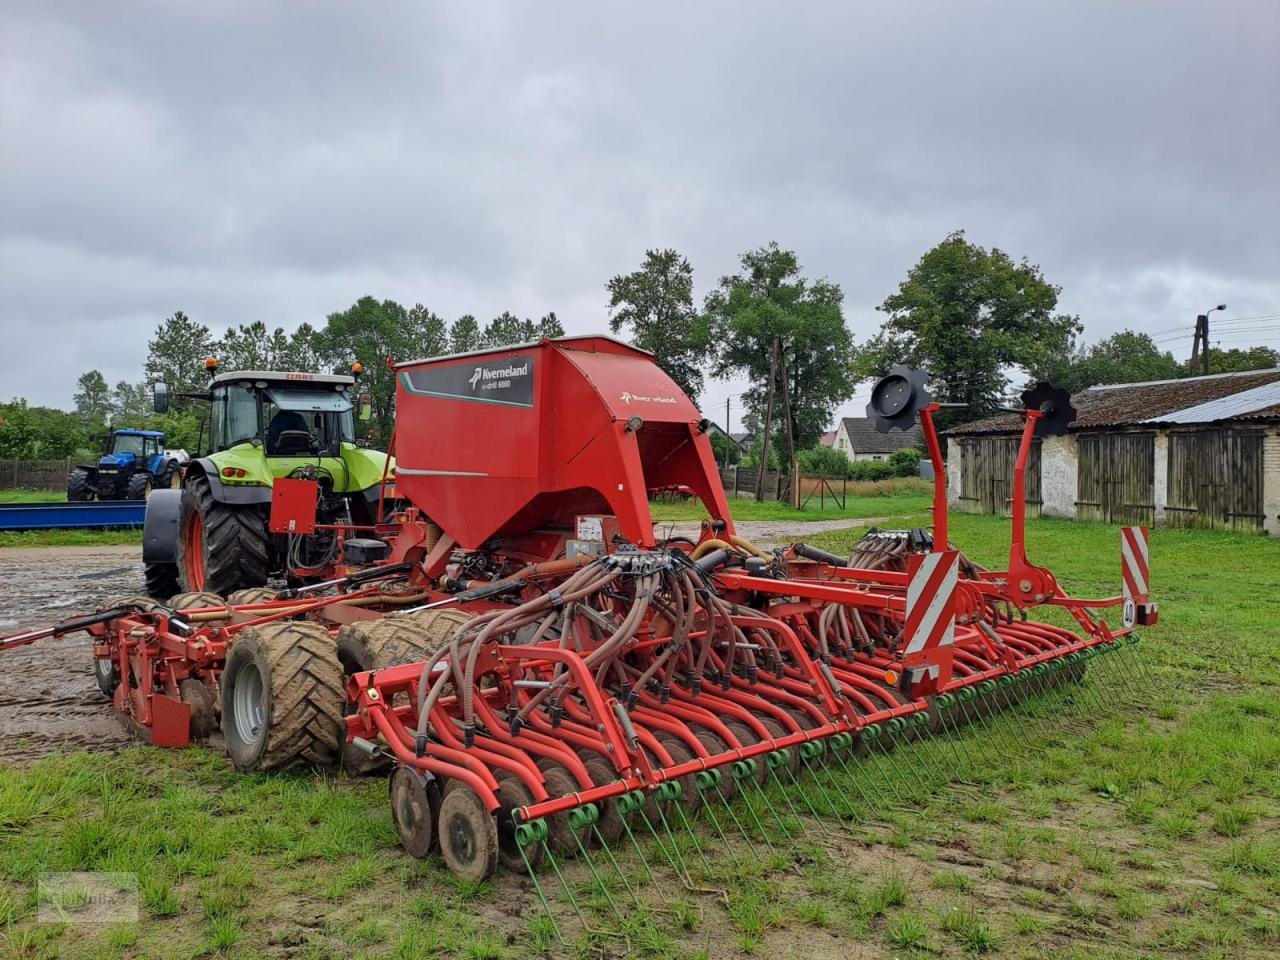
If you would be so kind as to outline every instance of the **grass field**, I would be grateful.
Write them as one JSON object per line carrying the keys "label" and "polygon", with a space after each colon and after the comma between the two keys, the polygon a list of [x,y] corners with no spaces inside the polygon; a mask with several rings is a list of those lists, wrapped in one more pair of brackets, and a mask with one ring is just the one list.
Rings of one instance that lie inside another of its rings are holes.
{"label": "grass field", "polygon": [[[141,544],[141,530],[72,530],[0,531],[0,548],[17,547],[118,545]],[[8,489],[0,491],[0,504],[11,503],[31,503],[66,502],[66,493],[44,490]]]}
{"label": "grass field", "polygon": [[0,503],[30,503],[65,502],[67,498],[65,492],[57,491],[21,489],[0,489]]}
{"label": "grass field", "polygon": [[[241,777],[209,749],[168,752],[137,746],[117,755],[56,757],[0,774],[0,934],[10,954],[22,957],[505,957],[554,956],[917,958],[980,955],[1023,958],[1264,958],[1280,952],[1280,595],[1280,543],[1230,534],[1156,531],[1152,538],[1153,579],[1163,622],[1143,634],[1139,668],[1102,674],[1099,662],[1122,668],[1127,661],[1094,661],[1086,686],[1066,688],[1013,716],[989,717],[958,740],[930,740],[859,765],[856,777],[833,774],[861,820],[783,818],[790,830],[721,845],[707,824],[697,829],[709,860],[702,865],[687,845],[693,891],[650,855],[660,881],[643,886],[635,904],[615,882],[620,915],[605,910],[582,863],[569,865],[592,930],[563,914],[569,946],[551,940],[527,879],[503,875],[481,886],[460,884],[433,861],[413,861],[396,846],[383,782],[313,774]],[[64,870],[126,871],[140,875],[141,922],[98,927],[35,923],[35,882],[40,872]],[[1118,536],[1115,528],[1035,519],[1028,524],[1032,558],[1047,561],[1067,588],[1089,596],[1118,589]],[[986,517],[955,517],[952,537],[979,562],[999,563],[1008,523]],[[858,533],[845,531],[807,538],[830,549],[846,550]],[[639,882],[641,858],[622,853],[621,870]]]}
{"label": "grass field", "polygon": [[[847,488],[848,495],[843,507],[829,498],[823,502],[816,496],[808,500],[804,508],[799,510],[778,502],[735,498],[729,501],[732,514],[736,520],[810,520],[899,515],[924,511],[928,508],[932,497],[932,484],[918,479],[897,479],[872,482],[848,482]],[[650,505],[655,520],[697,520],[705,516],[705,508],[696,500],[680,502],[655,502]],[[835,488],[841,489],[838,480]]]}

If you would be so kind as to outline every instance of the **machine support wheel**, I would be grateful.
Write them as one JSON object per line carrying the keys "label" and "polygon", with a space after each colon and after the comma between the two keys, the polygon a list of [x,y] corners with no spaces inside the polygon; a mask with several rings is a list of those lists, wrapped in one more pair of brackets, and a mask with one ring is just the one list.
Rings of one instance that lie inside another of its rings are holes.
{"label": "machine support wheel", "polygon": [[269,536],[266,513],[260,504],[232,505],[215,501],[209,481],[201,476],[184,488],[180,513],[177,552],[177,565],[181,586],[188,591],[209,590],[224,594],[243,588],[265,586],[269,572]]}
{"label": "machine support wheel", "polygon": [[278,770],[298,766],[331,764],[338,755],[343,738],[342,710],[345,699],[342,674],[333,638],[318,624],[297,621],[267,624],[243,631],[232,645],[222,677],[221,731],[234,766],[242,772]]}
{"label": "machine support wheel", "polygon": [[[567,812],[546,816],[548,831],[548,843],[554,853],[561,856],[573,856],[579,853],[573,830],[569,825]],[[563,767],[544,757],[538,764],[543,773],[545,788],[552,799],[578,792],[580,787],[576,779]],[[590,835],[589,828],[584,828],[579,838],[584,846],[588,845]]]}
{"label": "machine support wheel", "polygon": [[433,781],[424,781],[416,772],[399,766],[390,777],[389,786],[393,820],[399,839],[406,852],[417,858],[425,858],[437,847],[436,822],[439,815],[440,801],[438,785]]}
{"label": "machine support wheel", "polygon": [[498,861],[499,844],[495,819],[484,807],[474,792],[463,784],[446,791],[440,806],[438,832],[443,860],[450,870],[465,880],[480,881],[492,876]]}
{"label": "machine support wheel", "polygon": [[278,591],[265,587],[254,587],[238,590],[228,595],[227,602],[231,605],[242,605],[272,602],[278,599]]}
{"label": "machine support wheel", "polygon": [[516,826],[512,819],[512,813],[515,809],[533,804],[535,797],[519,776],[507,770],[495,770],[494,774],[498,782],[497,796],[501,805],[495,816],[499,847],[498,858],[505,869],[518,874],[526,872],[525,857],[528,861],[528,868],[536,870],[543,858],[543,846],[535,841],[525,848],[522,856],[520,847],[516,842]]}
{"label": "machine support wheel", "polygon": [[[121,676],[114,660],[95,658],[93,664],[93,672],[99,689],[109,700],[113,698],[115,692],[121,681]],[[152,597],[132,596],[121,600],[111,605],[112,607],[136,604],[146,610],[153,610],[156,604]]]}
{"label": "machine support wheel", "polygon": [[188,678],[179,683],[180,699],[190,707],[190,735],[193,740],[206,740],[218,729],[213,695],[208,686],[196,678]]}

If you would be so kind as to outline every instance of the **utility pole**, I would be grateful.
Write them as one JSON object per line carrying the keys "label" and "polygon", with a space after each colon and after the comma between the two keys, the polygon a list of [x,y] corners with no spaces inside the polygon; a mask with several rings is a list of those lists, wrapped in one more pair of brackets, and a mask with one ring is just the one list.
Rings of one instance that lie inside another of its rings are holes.
{"label": "utility pole", "polygon": [[731,447],[735,444],[730,431],[730,409],[731,397],[726,397],[726,412],[725,427],[726,443],[724,463],[724,469],[727,470],[729,465]]}
{"label": "utility pole", "polygon": [[1197,316],[1191,356],[1188,367],[1191,373],[1195,373],[1198,360],[1203,375],[1208,375],[1210,371],[1209,336],[1209,313],[1226,310],[1226,304],[1220,304]]}
{"label": "utility pole", "polygon": [[779,340],[775,336],[771,358],[765,419],[763,429],[761,461],[756,484],[755,499],[759,502],[762,496],[764,479],[768,464],[769,442],[774,403],[774,395],[776,379],[776,372],[779,355]]}
{"label": "utility pole", "polygon": [[798,508],[800,503],[793,420],[790,401],[790,386],[788,382],[785,357],[781,357],[780,362],[780,370],[782,385],[784,413],[788,454],[788,469],[790,480],[790,500],[792,506]]}

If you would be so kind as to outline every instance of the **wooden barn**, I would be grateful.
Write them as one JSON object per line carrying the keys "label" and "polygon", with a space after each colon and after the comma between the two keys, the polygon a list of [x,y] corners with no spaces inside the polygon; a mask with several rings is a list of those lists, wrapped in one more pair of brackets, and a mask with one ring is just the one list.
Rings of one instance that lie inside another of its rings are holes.
{"label": "wooden barn", "polygon": [[[1280,535],[1280,368],[1164,381],[1092,387],[1072,397],[1078,414],[1067,435],[1036,441],[1030,455],[1027,484],[1029,513],[1115,523],[1230,528]],[[1007,513],[1012,469],[1022,420],[1011,413],[959,426],[947,432],[949,502],[958,510],[977,513]]]}

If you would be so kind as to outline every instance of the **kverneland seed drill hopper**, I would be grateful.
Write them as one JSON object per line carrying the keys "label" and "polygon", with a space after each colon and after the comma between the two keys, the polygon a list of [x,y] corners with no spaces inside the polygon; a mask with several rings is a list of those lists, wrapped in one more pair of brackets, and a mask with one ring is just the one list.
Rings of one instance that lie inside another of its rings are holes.
{"label": "kverneland seed drill hopper", "polygon": [[[345,761],[358,770],[389,769],[392,816],[406,850],[417,857],[439,853],[451,870],[472,880],[488,876],[499,865],[557,882],[566,909],[579,906],[560,866],[566,855],[581,858],[605,898],[630,884],[613,854],[617,846],[661,855],[682,884],[693,886],[692,859],[714,856],[731,833],[750,846],[891,807],[914,791],[981,768],[983,751],[1014,746],[1000,715],[1051,717],[1063,701],[1099,696],[1084,680],[1086,663],[1134,644],[1133,626],[1156,620],[1147,592],[1146,530],[1123,530],[1123,593],[1109,598],[1075,599],[1025,553],[1023,473],[1033,439],[1065,429],[1073,413],[1062,391],[1028,391],[1012,498],[1013,530],[1007,568],[989,571],[970,562],[948,541],[944,467],[931,417],[937,411],[919,375],[899,368],[877,384],[869,411],[885,430],[921,422],[935,468],[934,529],[870,533],[847,559],[801,544],[768,551],[737,535],[715,466],[704,418],[646,353],[602,337],[581,337],[397,365],[396,512],[375,529],[328,530],[325,535],[362,542],[342,555],[375,559],[252,604],[230,604],[208,594],[175,598],[171,606],[136,597],[106,611],[0,641],[0,649],[86,628],[116,706],[160,745],[180,746],[219,727],[234,764],[245,771]],[[695,543],[656,537],[646,492],[674,484],[694,491],[709,514]],[[276,497],[272,522],[299,531],[314,526],[314,496]],[[1111,656],[1110,684],[1123,691],[1139,661]],[[1039,607],[1062,607],[1076,623],[1072,630],[1032,618]],[[915,763],[893,749],[912,740],[929,760]],[[1099,614],[1113,607],[1122,614],[1111,626]],[[973,737],[955,735],[966,723],[982,728]]]}

